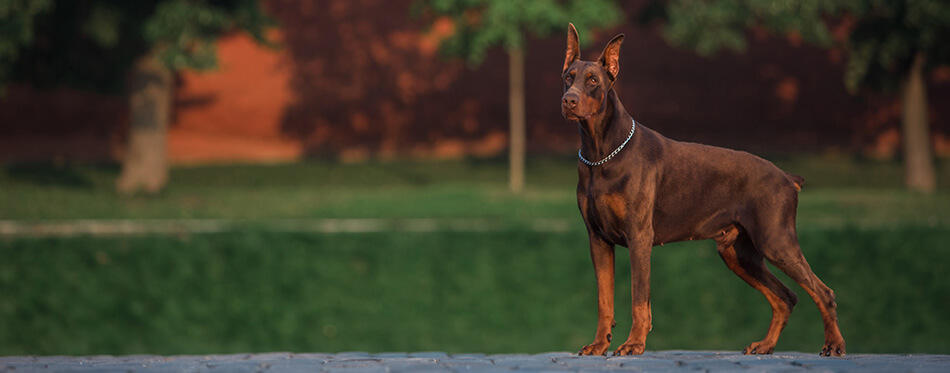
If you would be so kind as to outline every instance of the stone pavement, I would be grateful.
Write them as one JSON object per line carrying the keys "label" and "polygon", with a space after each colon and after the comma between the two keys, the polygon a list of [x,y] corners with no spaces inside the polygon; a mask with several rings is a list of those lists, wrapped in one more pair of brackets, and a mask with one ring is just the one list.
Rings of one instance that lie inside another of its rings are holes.
{"label": "stone pavement", "polygon": [[498,372],[505,371],[550,372],[574,371],[585,372],[614,371],[635,371],[658,372],[674,371],[733,372],[813,371],[830,372],[950,372],[950,355],[905,355],[855,354],[842,358],[822,358],[816,354],[788,353],[760,356],[745,356],[735,352],[691,351],[658,351],[635,357],[580,357],[567,353],[485,355],[481,354],[448,354],[440,352],[371,354],[362,352],[353,352],[334,354],[310,353],[286,353],[166,356],[143,355],[127,356],[87,356],[79,357],[57,356],[40,357],[28,356],[0,357],[0,372],[287,372]]}

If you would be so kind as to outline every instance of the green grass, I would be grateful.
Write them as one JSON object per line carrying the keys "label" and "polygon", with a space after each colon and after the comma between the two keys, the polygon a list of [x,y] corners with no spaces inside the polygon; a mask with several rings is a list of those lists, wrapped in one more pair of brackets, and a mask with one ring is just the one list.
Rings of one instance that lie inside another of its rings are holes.
{"label": "green grass", "polygon": [[[595,285],[583,234],[543,234],[512,231],[489,234],[463,233],[391,233],[319,235],[252,232],[214,235],[109,238],[19,239],[0,244],[0,354],[162,354],[267,351],[362,351],[535,352],[574,350],[590,341],[596,321]],[[840,324],[851,352],[950,352],[947,268],[950,258],[950,230],[907,229],[894,232],[831,231],[802,234],[802,243],[815,271],[838,293]],[[739,349],[763,336],[771,313],[765,300],[723,266],[711,243],[670,244],[654,250],[652,283],[654,327],[648,342],[648,349]],[[777,348],[817,353],[822,343],[821,320],[812,302],[796,285],[801,301]],[[629,327],[629,271],[624,250],[618,256],[617,336]]]}
{"label": "green grass", "polygon": [[[163,194],[153,197],[117,197],[112,190],[119,169],[112,165],[0,165],[0,219],[31,220],[85,218],[222,218],[255,219],[364,217],[477,217],[508,219],[543,217],[576,217],[576,160],[572,158],[537,158],[528,161],[527,190],[523,195],[513,195],[507,192],[505,162],[487,160],[373,163],[349,165],[326,162],[313,162],[277,165],[209,166],[174,168],[170,176],[172,182]],[[812,214],[830,219],[875,219],[867,224],[882,223],[878,217],[897,220],[922,219],[922,211],[931,219],[939,207],[950,205],[950,162],[941,162],[939,177],[940,193],[933,197],[920,196],[902,191],[900,163],[811,157],[799,157],[776,160],[784,169],[804,175],[808,181],[801,195],[801,214]],[[878,216],[866,217],[867,210],[875,210]],[[809,224],[810,219],[802,218],[799,223]]]}
{"label": "green grass", "polygon": [[263,166],[212,166],[172,169],[170,187],[163,194],[153,197],[117,197],[111,190],[118,170],[113,166],[68,165],[57,167],[42,165],[9,166],[5,174],[0,171],[0,184],[6,189],[0,196],[0,219],[139,218],[229,218],[250,219],[352,217],[514,217],[574,215],[572,202],[576,171],[572,161],[543,159],[532,162],[530,191],[521,196],[508,194],[505,183],[506,171],[499,162],[481,161],[376,163],[353,165],[319,162]]}
{"label": "green grass", "polygon": [[[519,197],[506,192],[504,163],[492,161],[403,162],[344,165],[320,162],[270,166],[214,166],[172,169],[172,185],[159,197],[117,197],[110,189],[118,169],[108,165],[10,165],[0,168],[0,219],[27,220],[90,218],[214,218],[251,219],[246,231],[218,234],[106,237],[36,238],[0,237],[0,354],[155,354],[287,351],[363,351],[534,352],[574,350],[591,341],[596,319],[595,284],[586,241],[574,200],[574,159],[546,158],[529,161],[528,191]],[[930,197],[901,191],[899,163],[794,156],[776,163],[808,179],[799,207],[800,242],[814,270],[838,294],[839,318],[850,352],[950,352],[950,281],[950,199],[948,162],[941,163],[941,191]],[[652,291],[654,326],[647,349],[739,349],[763,336],[771,314],[764,298],[725,268],[710,241],[667,245],[654,249]],[[478,233],[463,232],[338,234],[279,233],[254,228],[253,222],[275,218],[382,217],[489,218],[512,223],[509,230]],[[782,275],[801,298],[777,349],[817,352],[822,343],[821,319],[807,295]],[[618,253],[616,347],[629,327],[629,272],[625,250]],[[521,228],[530,218],[576,218],[577,228],[563,233],[536,233]]]}

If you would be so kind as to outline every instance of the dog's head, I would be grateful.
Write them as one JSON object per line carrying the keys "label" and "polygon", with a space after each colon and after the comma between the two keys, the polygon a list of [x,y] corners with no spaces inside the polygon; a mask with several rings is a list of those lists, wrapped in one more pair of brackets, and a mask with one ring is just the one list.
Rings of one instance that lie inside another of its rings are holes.
{"label": "dog's head", "polygon": [[616,35],[606,46],[597,61],[581,61],[579,55],[579,46],[577,32],[573,24],[569,25],[566,55],[562,75],[564,86],[561,110],[564,117],[570,121],[579,121],[588,118],[604,110],[607,95],[619,73],[619,51],[624,38],[623,34]]}

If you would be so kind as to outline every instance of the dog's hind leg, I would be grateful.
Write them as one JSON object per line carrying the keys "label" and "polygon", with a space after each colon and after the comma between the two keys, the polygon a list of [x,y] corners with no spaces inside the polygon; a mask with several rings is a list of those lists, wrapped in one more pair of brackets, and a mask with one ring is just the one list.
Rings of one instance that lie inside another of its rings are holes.
{"label": "dog's hind leg", "polygon": [[815,302],[823,319],[825,338],[825,343],[821,351],[822,356],[845,356],[845,341],[839,329],[836,313],[835,293],[815,275],[802,253],[795,233],[793,216],[792,221],[784,224],[760,224],[759,227],[777,227],[770,230],[757,229],[752,236],[755,246],[768,261],[785,273],[805,290]]}
{"label": "dog's hind leg", "polygon": [[771,354],[773,351],[781,332],[788,322],[790,313],[797,302],[797,296],[774,276],[766,266],[763,257],[755,247],[747,233],[741,232],[736,228],[732,228],[724,233],[717,241],[717,250],[727,267],[742,279],[765,296],[772,308],[772,319],[764,340],[752,343],[743,350],[743,354]]}

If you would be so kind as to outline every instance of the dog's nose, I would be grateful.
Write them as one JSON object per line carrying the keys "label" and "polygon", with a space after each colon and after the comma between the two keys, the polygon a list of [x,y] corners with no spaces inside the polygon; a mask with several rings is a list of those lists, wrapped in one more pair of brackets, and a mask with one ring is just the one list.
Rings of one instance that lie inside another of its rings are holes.
{"label": "dog's nose", "polygon": [[566,108],[572,109],[576,107],[577,106],[578,98],[576,95],[572,94],[567,94],[562,97],[562,105]]}

